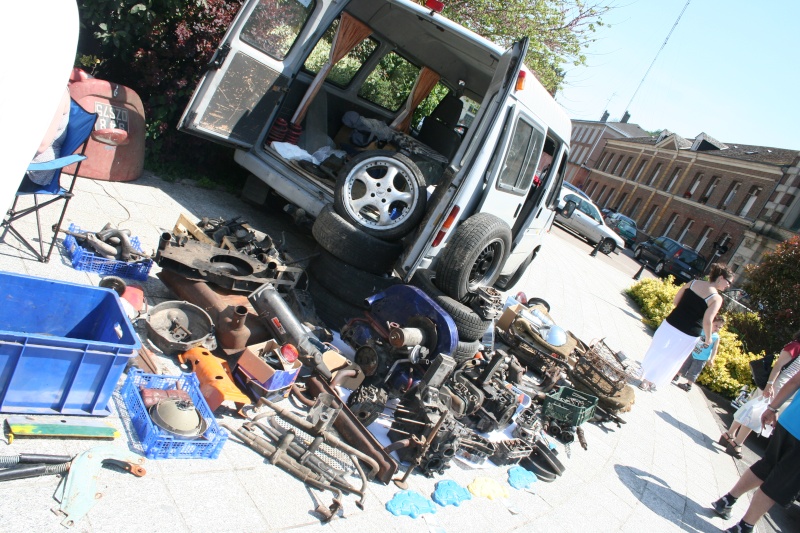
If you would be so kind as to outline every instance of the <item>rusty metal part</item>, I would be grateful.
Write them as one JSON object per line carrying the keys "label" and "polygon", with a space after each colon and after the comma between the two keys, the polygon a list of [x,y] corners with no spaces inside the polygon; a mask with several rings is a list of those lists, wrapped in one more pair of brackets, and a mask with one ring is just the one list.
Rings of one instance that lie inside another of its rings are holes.
{"label": "rusty metal part", "polygon": [[407,480],[413,470],[421,464],[422,460],[435,437],[447,417],[443,414],[439,418],[427,437],[425,436],[420,437],[412,436],[411,440],[418,448],[414,462],[408,468],[400,479],[393,480],[396,486],[404,490],[408,488]]}
{"label": "rusty metal part", "polygon": [[209,315],[202,309],[188,302],[182,301],[166,301],[155,306],[150,310],[145,323],[148,337],[163,353],[172,355],[209,342],[213,342],[214,325]]}
{"label": "rusty metal part", "polygon": [[293,433],[285,433],[275,446],[265,439],[244,428],[236,428],[223,422],[222,426],[238,438],[246,445],[269,460],[273,464],[308,485],[318,489],[332,492],[334,496],[332,504],[327,508],[321,505],[315,510],[323,516],[323,523],[331,520],[342,506],[342,495],[340,490],[323,481],[322,475],[301,464],[290,456],[287,452],[295,437]]}
{"label": "rusty metal part", "polygon": [[137,357],[133,359],[134,364],[142,370],[152,374],[162,374],[161,370],[152,351],[143,345],[139,350]]}
{"label": "rusty metal part", "polygon": [[242,304],[237,306],[229,307],[221,313],[216,324],[215,333],[219,344],[235,351],[240,351],[245,349],[248,343],[250,336],[250,329],[245,325],[248,312],[248,308]]}
{"label": "rusty metal part", "polygon": [[495,452],[489,459],[497,465],[501,466],[519,463],[523,459],[529,456],[533,450],[531,444],[522,439],[516,438],[512,439],[507,439],[496,443],[496,448]]}
{"label": "rusty metal part", "polygon": [[180,363],[189,363],[197,376],[200,383],[200,391],[206,400],[210,409],[214,411],[225,401],[232,401],[238,409],[251,402],[248,396],[241,392],[234,383],[230,369],[226,361],[215,356],[205,348],[193,348],[178,356]]}
{"label": "rusty metal part", "polygon": [[473,306],[484,320],[492,320],[496,319],[501,315],[503,303],[502,293],[493,287],[485,286],[479,286],[476,291],[476,301]]}
{"label": "rusty metal part", "polygon": [[191,401],[191,398],[186,390],[178,389],[165,390],[163,389],[157,389],[141,388],[140,392],[144,406],[149,409],[150,407],[159,403],[161,400],[172,399]]}
{"label": "rusty metal part", "polygon": [[392,346],[396,348],[407,346],[425,345],[425,335],[424,331],[418,328],[412,328],[392,327],[389,332],[389,341]]}
{"label": "rusty metal part", "polygon": [[294,287],[303,270],[296,267],[283,266],[273,262],[267,265],[245,254],[235,251],[227,250],[192,240],[179,242],[174,239],[165,242],[163,235],[155,260],[163,268],[174,271],[192,279],[210,282],[229,290],[247,292],[253,291],[265,283],[269,283],[287,288]]}
{"label": "rusty metal part", "polygon": [[[333,425],[344,441],[377,464],[378,470],[375,478],[382,482],[387,484],[398,469],[398,462],[385,451],[379,441],[366,428],[347,406],[345,405]],[[322,380],[312,377],[306,381],[307,392],[314,397],[323,392],[335,394],[334,390]],[[305,397],[295,384],[292,388],[292,393],[302,402],[310,407],[314,402]]]}
{"label": "rusty metal part", "polygon": [[[180,299],[191,302],[204,310],[209,314],[216,325],[215,330],[220,347],[227,355],[234,355],[242,352],[248,344],[257,344],[272,339],[273,335],[261,321],[245,295],[220,288],[201,281],[190,280],[175,272],[167,270],[161,270],[157,275],[166,286]],[[247,309],[246,332],[239,332],[230,336],[227,330],[236,327],[236,323],[232,320],[227,320],[239,306]]]}
{"label": "rusty metal part", "polygon": [[579,426],[576,430],[576,434],[579,442],[581,446],[584,450],[588,450],[588,444],[586,440],[583,428]]}

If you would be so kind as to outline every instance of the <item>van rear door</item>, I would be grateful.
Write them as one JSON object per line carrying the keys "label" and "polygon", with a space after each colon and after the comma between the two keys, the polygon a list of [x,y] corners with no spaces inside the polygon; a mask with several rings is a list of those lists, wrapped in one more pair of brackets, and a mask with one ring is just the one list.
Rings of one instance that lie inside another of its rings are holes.
{"label": "van rear door", "polygon": [[325,13],[332,0],[248,0],[242,7],[210,62],[207,70],[197,87],[178,125],[179,129],[220,143],[242,148],[252,147],[279,104],[293,75],[298,71],[305,57],[305,44],[321,24],[326,28],[333,16]]}

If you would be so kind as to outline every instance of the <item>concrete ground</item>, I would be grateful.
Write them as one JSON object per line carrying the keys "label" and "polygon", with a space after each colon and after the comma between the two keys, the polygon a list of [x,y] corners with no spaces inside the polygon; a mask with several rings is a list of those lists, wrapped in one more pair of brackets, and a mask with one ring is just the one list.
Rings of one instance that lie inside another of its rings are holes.
{"label": "concrete ground", "polygon": [[[389,514],[385,505],[399,490],[392,484],[370,483],[364,511],[356,508],[354,496],[345,496],[343,515],[323,525],[312,511],[319,503],[330,504],[330,494],[310,490],[231,438],[217,460],[147,460],[144,465],[148,472],[142,479],[106,467],[99,472],[96,490],[103,495],[73,529],[90,532],[191,531],[250,532],[307,531],[461,532],[512,531],[717,531],[735,523],[748,505],[745,497],[734,509],[734,519],[725,522],[708,509],[710,503],[734,484],[742,467],[716,443],[720,433],[718,419],[698,386],[688,393],[672,386],[654,393],[637,392],[636,401],[623,426],[584,424],[588,451],[575,444],[568,452],[560,443],[557,449],[567,471],[553,483],[535,482],[530,490],[515,490],[507,483],[508,467],[473,469],[456,463],[442,476],[432,480],[415,474],[409,478],[410,488],[428,499],[438,481],[450,479],[465,487],[480,477],[490,478],[509,495],[492,499],[477,496],[459,506],[436,507],[436,512],[416,519]],[[641,322],[636,306],[624,293],[639,266],[626,254],[590,257],[591,247],[559,229],[554,229],[536,260],[511,294],[521,291],[550,301],[553,320],[587,342],[603,338],[609,346],[639,360],[650,342],[651,333]],[[228,193],[197,188],[191,183],[169,183],[147,173],[133,183],[113,183],[80,179],[66,219],[85,229],[100,229],[107,221],[138,236],[146,252],[154,249],[162,232],[171,230],[180,212],[195,220],[204,216],[230,218],[241,214],[251,225],[279,239],[284,235],[295,257],[303,257],[314,248],[305,231],[294,226],[283,212],[255,209]],[[51,512],[58,478],[50,476],[0,483],[0,531],[61,531],[60,519]],[[72,269],[63,249],[58,248],[49,264],[35,263],[9,234],[0,241],[0,270],[96,286],[101,277]],[[0,456],[28,453],[77,454],[105,442],[84,440],[17,438],[10,444],[0,444]],[[123,432],[114,445],[136,452],[136,438],[125,425],[125,411],[118,397],[111,402],[114,413],[105,419]],[[158,266],[154,266],[144,287],[150,304],[173,298],[155,276]]]}

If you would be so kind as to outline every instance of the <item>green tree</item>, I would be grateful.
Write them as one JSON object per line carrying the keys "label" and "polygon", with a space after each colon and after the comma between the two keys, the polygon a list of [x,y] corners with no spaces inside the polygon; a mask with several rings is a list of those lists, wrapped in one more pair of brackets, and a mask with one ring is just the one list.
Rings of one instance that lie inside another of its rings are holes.
{"label": "green tree", "polygon": [[534,72],[541,83],[553,94],[560,88],[564,77],[562,66],[566,64],[579,65],[585,64],[586,58],[581,51],[594,41],[593,35],[597,27],[603,25],[602,16],[612,8],[611,4],[602,1],[562,0],[508,0],[501,2],[494,0],[447,0],[443,14],[462,25],[502,46],[507,46],[524,36],[531,38],[525,64]]}
{"label": "green tree", "polygon": [[774,252],[765,254],[760,263],[746,267],[747,278],[742,287],[749,294],[751,307],[759,313],[762,323],[769,325],[765,329],[767,333],[767,346],[750,347],[757,349],[764,349],[775,354],[791,339],[793,334],[800,328],[800,256],[800,237],[796,236],[780,244]]}

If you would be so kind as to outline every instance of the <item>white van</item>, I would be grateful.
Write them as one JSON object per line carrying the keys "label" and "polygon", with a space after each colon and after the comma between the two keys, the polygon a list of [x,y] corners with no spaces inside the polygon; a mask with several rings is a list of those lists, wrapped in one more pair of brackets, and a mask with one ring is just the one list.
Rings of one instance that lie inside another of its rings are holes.
{"label": "white van", "polygon": [[[537,252],[552,223],[568,155],[571,124],[566,114],[522,63],[529,42],[524,38],[506,51],[428,8],[407,0],[250,0],[243,5],[211,62],[179,124],[181,130],[236,147],[235,160],[282,197],[315,217],[330,203],[339,215],[369,234],[403,246],[392,270],[407,282],[418,267],[448,272],[445,292],[458,299],[477,285],[507,286],[518,279]],[[312,154],[321,148],[347,150],[349,163],[337,169],[335,157],[319,165],[290,158],[279,141],[286,138],[304,153]]]}

